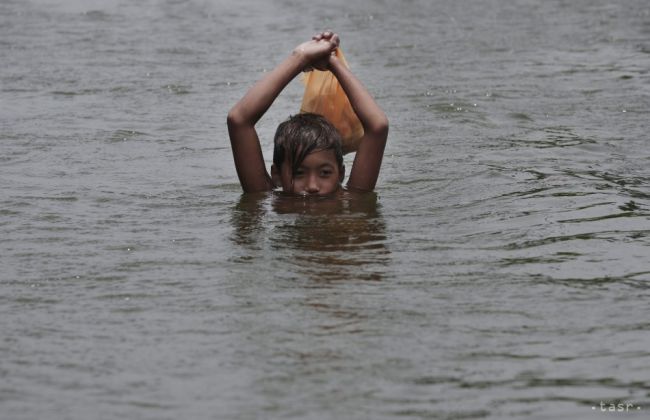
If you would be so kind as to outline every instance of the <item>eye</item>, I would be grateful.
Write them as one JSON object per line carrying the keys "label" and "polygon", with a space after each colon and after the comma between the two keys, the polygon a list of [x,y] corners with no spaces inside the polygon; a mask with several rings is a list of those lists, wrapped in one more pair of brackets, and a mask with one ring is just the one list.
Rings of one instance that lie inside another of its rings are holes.
{"label": "eye", "polygon": [[329,169],[322,169],[321,172],[321,176],[324,177],[328,177],[332,175],[333,174],[333,170]]}
{"label": "eye", "polygon": [[294,178],[298,178],[304,176],[304,170],[300,169],[299,169],[297,170],[296,170],[294,174],[293,173]]}

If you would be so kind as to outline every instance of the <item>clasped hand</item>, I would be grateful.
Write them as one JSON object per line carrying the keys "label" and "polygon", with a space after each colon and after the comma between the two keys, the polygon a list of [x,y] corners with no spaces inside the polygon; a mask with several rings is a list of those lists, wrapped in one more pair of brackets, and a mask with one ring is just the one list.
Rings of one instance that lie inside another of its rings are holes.
{"label": "clasped hand", "polygon": [[302,55],[305,61],[304,71],[310,71],[313,69],[324,71],[328,69],[330,57],[334,54],[340,43],[340,40],[338,35],[330,31],[326,31],[321,33],[314,35],[311,40],[303,43],[296,47],[294,52]]}

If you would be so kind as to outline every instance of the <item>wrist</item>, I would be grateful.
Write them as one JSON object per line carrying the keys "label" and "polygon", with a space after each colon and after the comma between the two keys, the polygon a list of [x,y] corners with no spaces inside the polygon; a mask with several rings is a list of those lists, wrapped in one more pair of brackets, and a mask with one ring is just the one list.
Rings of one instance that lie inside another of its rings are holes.
{"label": "wrist", "polygon": [[345,67],[344,66],[343,62],[334,54],[333,54],[329,56],[328,63],[329,70],[333,72],[333,73],[337,73],[341,66]]}
{"label": "wrist", "polygon": [[290,59],[295,61],[299,66],[301,71],[309,64],[309,59],[306,54],[304,48],[300,46],[297,46],[292,52],[290,56]]}

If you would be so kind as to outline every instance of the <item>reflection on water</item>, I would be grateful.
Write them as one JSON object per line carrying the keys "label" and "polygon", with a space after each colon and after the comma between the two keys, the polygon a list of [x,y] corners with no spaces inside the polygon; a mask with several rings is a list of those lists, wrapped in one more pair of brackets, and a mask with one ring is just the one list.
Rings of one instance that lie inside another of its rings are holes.
{"label": "reflection on water", "polygon": [[389,252],[385,243],[386,238],[385,227],[376,193],[358,193],[345,191],[337,196],[327,197],[303,197],[279,193],[243,194],[232,213],[233,233],[231,238],[233,243],[250,251],[267,249],[276,260],[294,267],[301,274],[312,279],[322,281],[351,279],[380,280],[388,262]]}
{"label": "reflection on water", "polygon": [[265,212],[263,204],[267,194],[265,193],[257,194],[242,194],[240,199],[232,213],[232,223],[235,228],[234,233],[231,239],[234,244],[254,248],[258,235],[263,232],[262,218]]}

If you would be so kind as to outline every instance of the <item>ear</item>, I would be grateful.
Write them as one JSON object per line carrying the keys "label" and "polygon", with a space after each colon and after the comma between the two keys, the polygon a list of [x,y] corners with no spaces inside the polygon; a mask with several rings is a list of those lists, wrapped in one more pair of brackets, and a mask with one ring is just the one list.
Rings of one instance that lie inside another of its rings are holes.
{"label": "ear", "polygon": [[275,187],[278,187],[282,185],[281,180],[280,174],[278,170],[278,168],[276,168],[275,164],[271,164],[271,175],[272,181]]}
{"label": "ear", "polygon": [[340,169],[340,178],[339,180],[342,184],[345,177],[345,165],[342,165]]}

